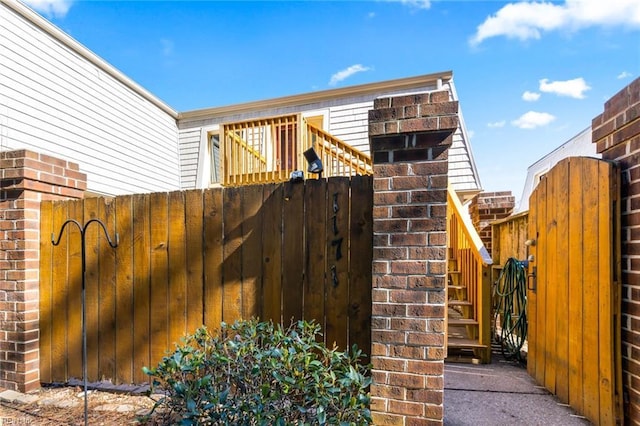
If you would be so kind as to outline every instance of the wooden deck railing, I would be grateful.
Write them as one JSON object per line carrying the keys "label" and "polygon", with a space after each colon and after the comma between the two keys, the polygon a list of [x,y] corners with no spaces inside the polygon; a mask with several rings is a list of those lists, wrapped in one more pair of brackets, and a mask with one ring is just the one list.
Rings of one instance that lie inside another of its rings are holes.
{"label": "wooden deck railing", "polygon": [[296,170],[302,171],[306,179],[317,177],[307,172],[307,164],[302,153],[312,146],[324,165],[323,177],[366,175],[372,174],[372,165],[370,157],[308,122],[298,114],[224,124],[221,129],[222,149],[222,182],[224,186],[234,186],[250,184],[280,182],[289,180],[292,172]]}
{"label": "wooden deck railing", "polygon": [[489,271],[492,261],[480,238],[467,215],[462,212],[463,207],[458,197],[450,186],[448,192],[448,245],[451,258],[457,260],[457,266],[461,275],[460,284],[466,287],[467,300],[471,302],[470,311],[473,320],[478,321],[478,343],[487,347],[487,351],[490,351],[491,329],[491,301]]}

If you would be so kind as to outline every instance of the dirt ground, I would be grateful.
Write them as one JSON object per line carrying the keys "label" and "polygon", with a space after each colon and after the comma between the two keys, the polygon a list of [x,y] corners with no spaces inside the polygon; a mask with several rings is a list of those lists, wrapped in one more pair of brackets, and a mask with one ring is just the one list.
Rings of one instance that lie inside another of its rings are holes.
{"label": "dirt ground", "polygon": [[[78,387],[65,387],[42,389],[36,393],[37,400],[27,404],[0,401],[0,425],[4,426],[9,425],[84,425],[84,401],[82,389]],[[130,425],[141,424],[138,420],[138,416],[149,412],[153,406],[153,400],[145,395],[135,395],[98,391],[88,391],[88,425]]]}

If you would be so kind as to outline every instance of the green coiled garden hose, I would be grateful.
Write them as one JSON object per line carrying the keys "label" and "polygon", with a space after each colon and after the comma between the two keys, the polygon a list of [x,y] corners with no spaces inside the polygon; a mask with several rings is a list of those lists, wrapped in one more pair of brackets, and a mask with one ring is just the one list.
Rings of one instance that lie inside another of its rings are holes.
{"label": "green coiled garden hose", "polygon": [[506,359],[513,359],[522,360],[521,350],[527,337],[527,326],[526,309],[527,275],[524,263],[514,258],[508,258],[494,286],[494,334],[501,346],[502,353]]}

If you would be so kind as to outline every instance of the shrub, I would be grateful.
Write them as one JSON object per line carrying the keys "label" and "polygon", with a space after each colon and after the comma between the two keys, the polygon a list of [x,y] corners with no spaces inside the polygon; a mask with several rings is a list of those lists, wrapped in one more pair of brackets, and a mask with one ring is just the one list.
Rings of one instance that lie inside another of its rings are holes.
{"label": "shrub", "polygon": [[220,333],[213,337],[204,326],[185,338],[173,353],[164,357],[157,367],[143,370],[152,378],[152,391],[165,394],[156,404],[152,417],[167,422],[185,425],[198,424],[233,425],[366,425],[370,423],[368,387],[370,383],[367,367],[360,364],[361,352],[354,346],[351,351],[341,352],[336,349],[329,349],[316,339],[320,334],[320,326],[312,322],[300,321],[285,329],[281,326],[255,320],[237,321],[232,325],[222,323]]}

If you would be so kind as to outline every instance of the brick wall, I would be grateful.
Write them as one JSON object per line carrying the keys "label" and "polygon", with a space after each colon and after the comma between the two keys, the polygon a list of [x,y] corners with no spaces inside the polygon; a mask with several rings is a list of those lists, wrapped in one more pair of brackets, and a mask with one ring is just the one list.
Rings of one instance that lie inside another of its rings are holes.
{"label": "brick wall", "polygon": [[619,92],[605,103],[603,113],[592,120],[592,139],[604,159],[616,161],[620,166],[622,177],[621,227],[622,253],[622,333],[623,381],[625,397],[625,416],[630,424],[640,424],[640,77]]}
{"label": "brick wall", "polygon": [[504,218],[510,215],[515,205],[515,198],[509,190],[505,192],[487,192],[479,194],[472,200],[469,206],[469,212],[472,222],[487,250],[491,255],[492,239],[492,231],[491,222]]}
{"label": "brick wall", "polygon": [[0,387],[25,392],[39,388],[39,233],[40,201],[48,199],[81,198],[86,187],[86,176],[78,171],[78,165],[55,158],[24,150],[0,152],[0,324]]}
{"label": "brick wall", "polygon": [[443,422],[443,412],[445,339],[446,229],[448,150],[452,139],[451,135],[458,125],[458,103],[449,101],[448,91],[427,94],[378,99],[369,113],[369,134],[374,167],[374,226],[372,318],[372,414],[376,425],[423,425]]}

